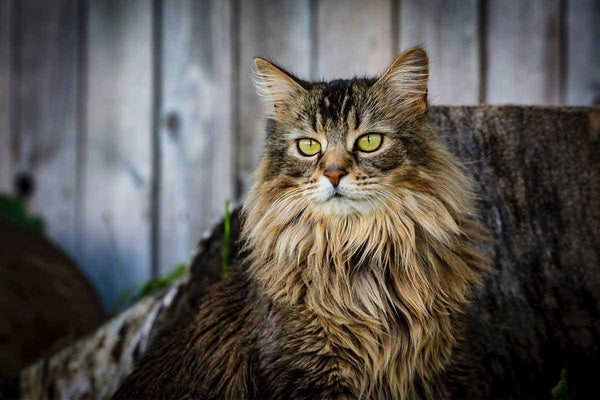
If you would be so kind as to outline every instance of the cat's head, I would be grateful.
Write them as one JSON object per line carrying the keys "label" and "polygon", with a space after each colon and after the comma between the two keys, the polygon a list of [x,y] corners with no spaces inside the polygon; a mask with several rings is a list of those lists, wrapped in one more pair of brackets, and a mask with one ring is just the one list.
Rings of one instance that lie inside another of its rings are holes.
{"label": "cat's head", "polygon": [[255,59],[256,86],[266,106],[267,118],[266,148],[256,177],[255,190],[268,190],[273,200],[284,195],[292,201],[302,202],[305,208],[313,213],[327,215],[366,214],[392,200],[399,188],[411,189],[424,183],[419,179],[420,170],[427,171],[429,162],[436,156],[426,124],[427,103],[428,57],[422,48],[414,47],[401,54],[378,79],[356,79],[325,82],[305,82],[262,58]]}
{"label": "cat's head", "polygon": [[[265,151],[256,172],[254,184],[244,205],[245,221],[242,235],[251,263],[250,271],[272,298],[281,299],[293,304],[301,300],[326,314],[328,308],[339,304],[337,316],[343,315],[348,298],[358,303],[367,320],[394,302],[406,315],[407,321],[427,314],[438,295],[465,301],[466,285],[477,281],[483,260],[469,243],[478,236],[477,224],[469,222],[473,211],[473,185],[458,162],[444,147],[427,118],[428,59],[424,49],[416,47],[402,53],[377,79],[357,79],[326,82],[305,82],[263,59],[256,59],[257,88],[265,101],[267,112],[267,131]],[[386,287],[390,275],[396,279],[392,291],[378,291],[376,287]]]}

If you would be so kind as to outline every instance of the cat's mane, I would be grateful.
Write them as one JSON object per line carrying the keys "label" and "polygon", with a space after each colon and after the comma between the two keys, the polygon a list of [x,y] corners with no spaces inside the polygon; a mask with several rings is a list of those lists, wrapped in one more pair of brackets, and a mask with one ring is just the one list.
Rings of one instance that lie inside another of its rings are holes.
{"label": "cat's mane", "polygon": [[[248,258],[250,277],[259,282],[264,293],[276,302],[292,306],[302,304],[316,315],[330,334],[330,338],[335,345],[352,351],[357,357],[355,374],[371,376],[369,380],[361,380],[360,393],[386,398],[392,393],[400,393],[411,398],[410,381],[432,379],[447,366],[460,335],[454,325],[470,295],[470,287],[480,282],[481,273],[486,270],[484,258],[474,245],[474,241],[480,239],[482,231],[473,219],[474,199],[472,184],[461,167],[445,149],[433,142],[430,150],[435,156],[429,169],[423,169],[412,179],[411,188],[389,188],[393,199],[385,198],[370,215],[326,215],[309,208],[294,189],[280,190],[281,181],[263,181],[265,162],[259,166],[256,183],[250,192],[244,208],[246,217],[243,232]],[[384,380],[391,388],[380,385]]]}

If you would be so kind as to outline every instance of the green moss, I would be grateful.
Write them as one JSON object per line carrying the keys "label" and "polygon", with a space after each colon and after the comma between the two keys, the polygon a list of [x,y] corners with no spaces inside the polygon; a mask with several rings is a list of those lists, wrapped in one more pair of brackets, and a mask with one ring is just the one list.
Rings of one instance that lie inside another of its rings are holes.
{"label": "green moss", "polygon": [[175,280],[188,274],[189,270],[188,266],[184,264],[179,264],[169,273],[155,279],[150,280],[138,288],[131,288],[122,293],[119,297],[112,311],[115,314],[128,307],[139,300],[149,295],[153,294],[170,286]]}
{"label": "green moss", "polygon": [[568,387],[567,376],[567,369],[562,369],[560,379],[557,385],[553,388],[551,392],[553,400],[567,400]]}
{"label": "green moss", "polygon": [[136,297],[136,300],[140,299],[148,295],[152,294],[165,288],[172,284],[175,280],[186,275],[189,269],[187,265],[183,264],[178,264],[172,271],[167,274],[157,278],[149,281],[141,287]]}
{"label": "green moss", "polygon": [[22,199],[8,195],[0,194],[0,218],[4,218],[16,224],[20,225],[38,232],[43,232],[45,227],[43,219],[41,217],[34,215],[28,213]]}

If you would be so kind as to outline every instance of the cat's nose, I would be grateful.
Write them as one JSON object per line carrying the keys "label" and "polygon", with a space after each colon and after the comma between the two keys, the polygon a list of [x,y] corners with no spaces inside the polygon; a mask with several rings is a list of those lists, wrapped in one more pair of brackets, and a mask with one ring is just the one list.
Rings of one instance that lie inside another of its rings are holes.
{"label": "cat's nose", "polygon": [[342,177],[346,175],[348,173],[346,169],[335,166],[333,166],[325,169],[323,173],[325,176],[329,178],[334,187],[337,187]]}

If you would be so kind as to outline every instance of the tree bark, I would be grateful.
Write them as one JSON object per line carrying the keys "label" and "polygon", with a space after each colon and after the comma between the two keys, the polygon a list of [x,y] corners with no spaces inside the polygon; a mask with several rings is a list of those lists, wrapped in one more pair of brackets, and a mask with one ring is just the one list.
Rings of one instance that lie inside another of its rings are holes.
{"label": "tree bark", "polygon": [[434,121],[446,135],[450,148],[467,162],[479,186],[481,218],[491,233],[491,242],[483,246],[497,273],[478,294],[468,313],[470,337],[468,349],[475,363],[471,383],[462,388],[466,398],[550,398],[550,390],[558,381],[563,367],[568,371],[569,398],[599,398],[600,390],[596,383],[600,350],[600,109],[508,107],[440,108],[433,110]]}
{"label": "tree bark", "polygon": [[[463,160],[478,184],[481,219],[490,231],[491,240],[481,245],[496,272],[477,293],[467,313],[468,338],[465,344],[471,361],[460,374],[467,378],[456,388],[455,398],[484,399],[549,399],[564,367],[568,372],[568,396],[572,399],[598,398],[600,389],[595,382],[600,356],[600,108],[479,107],[433,107],[430,112],[433,123],[439,127],[453,153]],[[20,396],[41,398],[64,397],[72,398],[108,396],[131,369],[145,349],[135,337],[143,336],[147,342],[152,335],[167,333],[191,315],[208,286],[220,278],[223,228],[218,224],[211,236],[203,241],[193,263],[190,281],[164,294],[142,301],[87,339],[24,370],[19,377]],[[240,257],[237,241],[240,223],[237,210],[232,221],[233,258]],[[110,363],[94,362],[82,360],[102,360],[101,354],[113,354]],[[73,364],[84,369],[73,375]]]}

